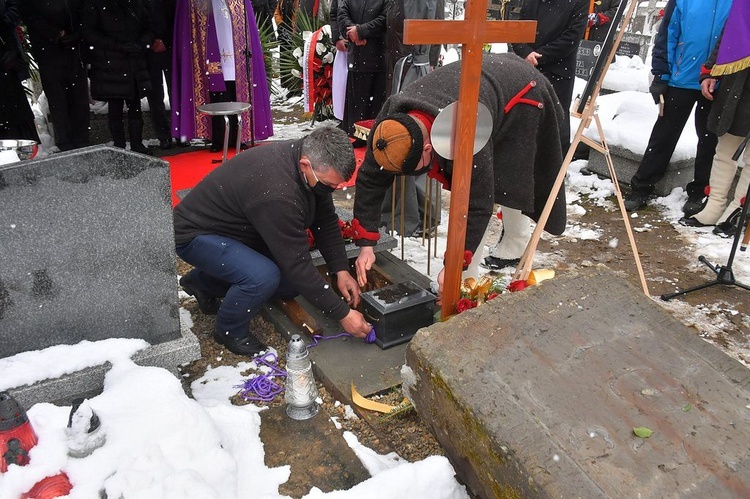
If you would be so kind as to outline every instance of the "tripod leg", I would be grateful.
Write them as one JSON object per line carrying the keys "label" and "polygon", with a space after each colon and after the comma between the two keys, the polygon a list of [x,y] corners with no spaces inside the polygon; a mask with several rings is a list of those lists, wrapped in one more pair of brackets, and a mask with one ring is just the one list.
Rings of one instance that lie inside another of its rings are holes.
{"label": "tripod leg", "polygon": [[718,281],[710,281],[712,282],[705,283],[688,289],[673,293],[660,295],[663,301],[667,301],[678,296],[681,296],[692,292],[710,287],[721,283]]}

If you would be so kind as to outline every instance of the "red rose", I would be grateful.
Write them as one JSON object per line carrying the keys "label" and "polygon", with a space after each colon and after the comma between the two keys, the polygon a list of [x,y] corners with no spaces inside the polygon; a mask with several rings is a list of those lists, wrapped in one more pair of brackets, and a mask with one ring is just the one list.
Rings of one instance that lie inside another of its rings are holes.
{"label": "red rose", "polygon": [[493,299],[498,296],[499,296],[499,293],[495,292],[492,293],[487,296],[486,301],[489,301]]}
{"label": "red rose", "polygon": [[521,280],[517,280],[510,283],[507,288],[509,291],[514,292],[519,291],[525,289],[528,285],[527,281]]}
{"label": "red rose", "polygon": [[476,307],[476,303],[471,300],[472,299],[466,298],[462,298],[457,301],[456,306],[457,312],[461,313],[462,312],[470,309]]}

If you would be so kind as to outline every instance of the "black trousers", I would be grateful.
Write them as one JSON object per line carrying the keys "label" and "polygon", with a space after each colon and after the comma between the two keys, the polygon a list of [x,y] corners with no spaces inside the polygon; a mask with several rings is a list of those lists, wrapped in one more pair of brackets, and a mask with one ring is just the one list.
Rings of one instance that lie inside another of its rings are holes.
{"label": "black trousers", "polygon": [[170,123],[164,102],[164,91],[163,78],[165,78],[171,95],[171,89],[169,89],[171,78],[171,70],[159,62],[161,61],[148,52],[148,64],[149,76],[152,83],[152,90],[147,96],[152,120],[157,138],[161,141],[171,139]]}
{"label": "black trousers", "polygon": [[350,71],[347,76],[346,93],[344,115],[340,127],[350,135],[354,133],[354,124],[360,120],[375,119],[386,99],[386,83],[387,75],[385,71],[377,72],[354,72]]}
{"label": "black trousers", "polygon": [[[212,128],[211,143],[213,147],[223,148],[225,125],[224,117],[220,116],[212,116]],[[229,102],[236,101],[236,85],[234,81],[225,81],[225,86],[226,90],[223,92],[210,92],[209,97],[211,103],[222,102]],[[230,131],[229,144],[235,143],[238,126],[238,121],[236,115],[229,116],[230,124]]]}
{"label": "black trousers", "polygon": [[543,72],[552,85],[556,95],[561,104],[564,113],[562,126],[560,130],[560,141],[563,157],[566,154],[570,146],[570,109],[572,101],[572,96],[574,88],[574,78],[561,76],[548,72]]}
{"label": "black trousers", "polygon": [[637,171],[631,180],[632,191],[647,195],[653,192],[655,184],[663,178],[684,127],[696,102],[695,127],[698,138],[694,168],[694,179],[685,187],[689,197],[703,197],[705,188],[709,182],[711,167],[718,139],[716,135],[707,129],[707,121],[711,106],[711,102],[704,98],[699,90],[683,89],[669,86],[665,96],[663,116],[659,116],[654,126],[641,162]]}
{"label": "black trousers", "polygon": [[131,150],[137,151],[141,151],[145,148],[142,142],[143,120],[140,100],[139,96],[132,99],[108,99],[108,123],[110,131],[115,147],[125,148],[126,144],[125,135],[125,128],[123,122],[124,113],[123,108],[125,102],[128,106],[128,131],[131,144]]}
{"label": "black trousers", "polygon": [[62,64],[55,64],[45,63],[39,65],[41,81],[45,94],[48,99],[56,146],[62,151],[89,146],[89,129],[90,115],[87,73],[80,58],[71,58]]}

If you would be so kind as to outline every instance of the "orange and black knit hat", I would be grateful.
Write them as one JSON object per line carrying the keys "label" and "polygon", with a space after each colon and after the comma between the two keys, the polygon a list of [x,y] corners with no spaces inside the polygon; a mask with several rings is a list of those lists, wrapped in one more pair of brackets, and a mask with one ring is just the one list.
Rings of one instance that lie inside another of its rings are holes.
{"label": "orange and black knit hat", "polygon": [[421,160],[424,142],[422,131],[413,117],[403,113],[395,113],[377,122],[371,135],[370,149],[375,160],[380,167],[394,174],[412,174]]}

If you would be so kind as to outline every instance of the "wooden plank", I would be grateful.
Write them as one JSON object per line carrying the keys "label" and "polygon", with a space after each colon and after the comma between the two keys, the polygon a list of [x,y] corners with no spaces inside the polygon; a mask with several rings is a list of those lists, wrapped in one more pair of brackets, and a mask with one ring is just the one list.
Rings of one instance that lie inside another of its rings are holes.
{"label": "wooden plank", "polygon": [[292,321],[298,330],[304,333],[310,338],[314,335],[319,335],[323,333],[323,326],[319,324],[315,318],[304,309],[300,305],[296,300],[292,299],[285,300],[279,299],[274,301],[274,304]]}

